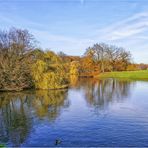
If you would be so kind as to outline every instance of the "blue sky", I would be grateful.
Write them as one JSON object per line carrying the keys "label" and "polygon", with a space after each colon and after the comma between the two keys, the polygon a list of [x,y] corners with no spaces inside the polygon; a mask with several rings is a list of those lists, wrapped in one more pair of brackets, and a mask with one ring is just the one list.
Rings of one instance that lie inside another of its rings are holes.
{"label": "blue sky", "polygon": [[109,44],[113,44],[124,47],[132,53],[134,62],[141,63],[141,62],[148,63],[148,0],[0,0],[0,29],[7,29],[11,27],[16,27],[20,28],[27,29],[31,32],[40,43],[37,45],[44,49],[48,48],[56,52],[62,51],[70,55],[82,55],[87,47],[91,46],[95,43],[104,42]]}

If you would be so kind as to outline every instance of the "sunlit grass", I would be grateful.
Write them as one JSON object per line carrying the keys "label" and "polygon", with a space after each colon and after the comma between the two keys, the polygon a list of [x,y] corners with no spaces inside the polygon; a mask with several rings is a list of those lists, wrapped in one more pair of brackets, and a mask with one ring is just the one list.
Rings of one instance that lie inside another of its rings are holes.
{"label": "sunlit grass", "polygon": [[138,71],[129,71],[115,72],[109,72],[101,73],[99,76],[99,78],[119,78],[134,79],[139,79],[148,80],[148,70],[142,70]]}

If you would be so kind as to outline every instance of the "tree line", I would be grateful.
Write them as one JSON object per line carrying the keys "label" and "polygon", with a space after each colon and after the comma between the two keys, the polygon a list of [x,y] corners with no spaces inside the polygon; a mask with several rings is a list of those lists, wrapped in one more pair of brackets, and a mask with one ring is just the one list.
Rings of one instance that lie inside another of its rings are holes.
{"label": "tree line", "polygon": [[37,48],[35,39],[33,35],[28,32],[30,31],[14,28],[9,29],[11,30],[1,30],[0,33],[0,90],[21,90],[30,88],[43,89],[56,89],[63,88],[67,87],[71,80],[70,77],[75,76],[73,77],[84,76],[92,76],[97,75],[102,72],[118,71],[133,70],[137,68],[134,64],[131,64],[131,56],[130,52],[121,47],[114,46],[103,43],[95,44],[91,47],[87,48],[83,56],[69,56],[62,52],[57,53],[57,54],[50,50],[44,50]]}

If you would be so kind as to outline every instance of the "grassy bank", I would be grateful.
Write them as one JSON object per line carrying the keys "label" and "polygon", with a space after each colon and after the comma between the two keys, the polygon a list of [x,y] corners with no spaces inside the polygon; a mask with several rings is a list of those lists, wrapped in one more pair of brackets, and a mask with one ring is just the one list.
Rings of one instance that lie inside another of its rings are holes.
{"label": "grassy bank", "polygon": [[99,76],[99,78],[120,78],[133,79],[148,80],[148,70],[142,70],[140,71],[129,71],[115,72],[111,72],[101,73]]}

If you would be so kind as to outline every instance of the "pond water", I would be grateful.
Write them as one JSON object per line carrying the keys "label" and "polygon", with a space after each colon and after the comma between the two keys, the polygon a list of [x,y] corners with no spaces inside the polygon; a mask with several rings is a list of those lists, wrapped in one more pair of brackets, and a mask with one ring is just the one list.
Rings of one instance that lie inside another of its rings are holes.
{"label": "pond water", "polygon": [[7,146],[18,146],[23,147],[30,146],[28,147],[37,146],[60,146],[58,147],[67,146],[126,146],[148,146],[148,81],[135,81],[111,79],[98,80],[90,79],[80,79],[82,80],[72,82],[70,90],[52,90],[48,91],[44,90],[18,92],[14,93],[10,92],[4,93],[0,93],[0,144],[3,144]]}

